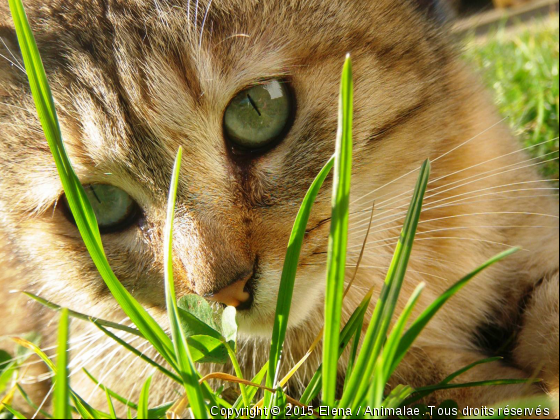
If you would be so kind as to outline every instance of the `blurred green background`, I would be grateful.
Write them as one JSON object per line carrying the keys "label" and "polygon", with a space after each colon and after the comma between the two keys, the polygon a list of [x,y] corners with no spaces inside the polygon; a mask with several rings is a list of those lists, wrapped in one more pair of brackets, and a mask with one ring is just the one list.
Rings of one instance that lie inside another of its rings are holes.
{"label": "blurred green background", "polygon": [[559,174],[558,150],[559,146],[559,31],[558,14],[524,23],[519,22],[512,26],[507,26],[505,21],[499,23],[486,34],[477,36],[473,34],[467,35],[464,41],[464,58],[479,69],[481,77],[493,92],[500,111],[525,146],[540,144],[529,151],[532,155],[541,157],[544,163],[540,165],[544,176],[557,181]]}

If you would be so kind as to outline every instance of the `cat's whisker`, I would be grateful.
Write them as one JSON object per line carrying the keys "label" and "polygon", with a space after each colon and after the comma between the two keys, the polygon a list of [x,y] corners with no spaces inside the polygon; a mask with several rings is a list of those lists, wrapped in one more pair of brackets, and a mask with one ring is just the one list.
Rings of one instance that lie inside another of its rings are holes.
{"label": "cat's whisker", "polygon": [[[81,336],[75,338],[69,341],[69,344],[75,344],[74,346],[69,348],[69,352],[70,351],[77,348],[94,339],[93,334],[91,333],[86,333]],[[0,364],[0,369],[4,366],[13,362],[16,362],[21,359],[28,357],[26,354],[21,356],[17,356],[5,361]],[[36,361],[28,362],[20,365],[20,368],[39,363],[42,363],[41,359]],[[42,348],[41,350],[46,353],[57,348],[57,346],[49,346],[51,347]]]}
{"label": "cat's whisker", "polygon": [[[497,126],[507,119],[503,117],[503,119],[490,126],[490,127],[476,135],[472,137],[468,140],[436,158],[432,160],[432,164],[442,158],[457,150],[467,144],[489,131]],[[352,201],[349,205],[352,205],[362,200],[380,190],[400,180],[409,175],[419,171],[421,168],[417,168],[407,173],[396,178],[389,182],[366,194]]]}
{"label": "cat's whisker", "polygon": [[[429,211],[461,204],[468,202],[469,204],[473,204],[473,199],[509,193],[516,193],[532,191],[557,191],[559,188],[548,187],[536,188],[531,188],[515,189],[503,191],[494,191],[490,193],[480,194],[470,197],[466,197],[450,202],[445,202],[436,206],[432,205],[456,197],[462,196],[464,194],[461,194],[431,203],[426,203],[421,213],[424,213]],[[393,219],[380,224],[379,222],[386,219],[390,216],[377,220],[376,227],[387,225],[390,225],[406,217],[407,212],[405,207],[390,209],[394,212],[396,210],[403,210],[395,214],[390,215],[393,216],[397,216]],[[363,228],[366,224],[362,221],[348,229],[355,234],[358,234],[364,232]],[[519,196],[515,197],[506,197],[501,199],[517,200],[529,198],[526,196]],[[479,191],[473,191],[472,193],[487,191],[489,189],[483,189]]]}
{"label": "cat's whisker", "polygon": [[48,392],[46,394],[42,401],[38,407],[36,411],[31,418],[34,419],[36,419],[45,405],[50,396],[54,389],[54,382],[50,387]]}
{"label": "cat's whisker", "polygon": [[[477,242],[485,243],[493,245],[497,245],[502,246],[508,248],[512,248],[516,245],[500,242],[477,238],[463,237],[432,237],[424,238],[418,237],[414,240],[418,241],[422,241],[437,240],[441,241],[448,240],[461,240]],[[380,248],[387,247],[394,248],[398,243],[398,238],[393,238],[392,242],[384,244],[371,247],[368,246],[368,251]],[[521,248],[522,251],[528,252],[532,252],[530,249]],[[443,243],[437,245],[441,247],[445,246]],[[390,241],[391,237],[385,240]]]}
{"label": "cat's whisker", "polygon": [[[555,141],[559,138],[554,138],[556,139],[549,140],[511,152],[472,166],[438,178],[430,181],[428,184],[429,185],[453,175],[455,175],[468,170],[493,161],[518,153],[528,150],[553,141]],[[558,151],[553,151],[542,156],[525,160],[524,161],[504,166],[500,168],[495,168],[491,170],[473,175],[467,178],[463,178],[457,181],[434,188],[428,191],[436,191],[440,189],[472,178],[478,176],[505,169],[510,167],[537,160],[541,160],[543,157],[558,153]],[[407,193],[411,196],[413,192],[412,188],[384,201],[380,201],[380,199],[390,194],[390,193],[377,197],[376,198],[379,207],[388,202],[396,200],[398,198],[402,197],[401,200],[407,202],[411,199],[409,196],[401,197]],[[384,186],[372,191],[372,193],[384,187]],[[364,212],[368,210],[365,208]],[[403,177],[407,175],[406,173]],[[401,177],[396,179],[401,179]],[[390,183],[385,185],[389,185]]]}
{"label": "cat's whisker", "polygon": [[[500,159],[523,152],[525,152],[529,150],[543,145],[558,140],[558,137],[553,139],[541,142],[503,155],[487,160],[471,166],[451,173],[440,177],[430,181],[429,184],[435,183],[441,181],[441,180],[467,171],[483,165],[489,163],[493,162]],[[529,159],[522,162],[515,163],[511,166],[522,163],[535,160],[539,160],[551,154],[559,153],[557,151],[553,151],[540,156]],[[443,185],[433,189],[436,190],[445,186]]]}
{"label": "cat's whisker", "polygon": [[[86,355],[88,356],[80,365],[79,363],[77,367],[73,368],[69,375],[69,377],[80,371],[86,366],[89,361],[94,360],[100,355],[104,353],[114,346],[117,348],[106,355],[99,361],[95,365],[91,367],[91,370],[95,370],[101,363],[108,358],[112,357],[115,353],[121,350],[121,346],[117,343],[108,337],[104,342],[103,342],[96,348],[90,353]],[[126,343],[130,344],[141,338],[140,337],[134,336],[131,340]],[[131,335],[126,333],[120,338],[126,341],[126,337]]]}
{"label": "cat's whisker", "polygon": [[[541,161],[534,164],[514,168],[504,172],[503,169],[540,159],[538,158],[533,158],[512,165],[508,165],[472,176],[449,184],[432,189],[428,189],[425,199],[426,200],[457,188],[469,185],[473,183],[499,175],[521,169],[528,168],[528,167],[541,165],[556,160],[552,159]],[[445,187],[469,180],[478,176],[487,175],[488,173],[502,170],[503,172],[492,174],[454,187],[431,195],[432,192]],[[389,203],[393,202],[407,192],[398,195],[390,199],[382,201],[378,201],[378,206],[381,207]],[[402,205],[401,208],[408,208],[410,197],[406,196],[396,201],[402,201]],[[389,211],[376,214],[375,220]],[[559,152],[552,152],[547,154],[548,155]],[[408,192],[412,193],[412,189]],[[547,182],[545,179],[543,182]]]}
{"label": "cat's whisker", "polygon": [[[117,368],[125,362],[129,358],[135,355],[127,350],[126,353],[121,357],[119,361],[114,363],[109,370],[105,373],[102,372],[98,380],[98,382],[90,394],[88,399],[91,399],[96,391],[100,389],[99,385],[103,383],[108,376]],[[145,347],[149,347],[150,342],[146,341],[135,348],[139,350]],[[122,348],[123,352],[126,349]],[[144,354],[144,352],[141,353]]]}
{"label": "cat's whisker", "polygon": [[[480,216],[493,215],[529,215],[534,216],[547,217],[551,218],[558,219],[558,216],[554,215],[545,214],[537,213],[515,212],[507,212],[503,211],[501,212],[490,212],[468,213],[437,218],[432,219],[419,222],[419,225],[427,223],[432,223],[438,221],[461,218],[464,217]],[[372,232],[372,234],[379,233],[387,231],[400,229],[399,227],[396,226]],[[368,241],[368,244],[385,241],[388,239],[386,238],[373,241]],[[353,245],[348,247],[348,249],[360,247],[362,245]],[[487,226],[491,228],[501,227],[499,226],[493,225],[495,226]],[[396,237],[392,239],[398,239],[398,235]],[[548,226],[549,230],[552,226]],[[503,228],[508,227],[506,226],[502,226]],[[423,232],[418,232],[419,235]]]}
{"label": "cat's whisker", "polygon": [[507,120],[506,116],[499,121],[492,125],[475,136],[464,142],[447,152],[432,160],[431,162],[434,163],[466,145],[479,137],[488,132],[502,123]]}
{"label": "cat's whisker", "polygon": [[134,381],[129,393],[127,400],[131,401],[135,391],[141,381],[143,384],[143,379],[145,376],[147,371],[151,368],[152,368],[152,375],[154,371],[155,373],[155,368],[148,364],[147,363],[143,370],[139,373],[138,378],[143,378],[138,381]]}

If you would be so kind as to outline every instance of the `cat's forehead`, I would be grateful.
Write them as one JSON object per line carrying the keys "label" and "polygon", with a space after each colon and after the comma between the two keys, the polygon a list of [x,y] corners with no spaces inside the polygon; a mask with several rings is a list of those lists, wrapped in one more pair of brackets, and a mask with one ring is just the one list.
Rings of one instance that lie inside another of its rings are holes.
{"label": "cat's forehead", "polygon": [[[316,118],[328,108],[335,111],[325,114],[336,116],[336,101],[341,64],[346,53],[351,52],[357,60],[357,82],[366,77],[373,81],[384,80],[388,90],[404,74],[421,73],[438,46],[430,47],[425,26],[408,1],[316,0],[170,0],[126,0],[101,2],[57,0],[41,4],[30,14],[37,27],[39,46],[51,71],[58,67],[61,83],[55,85],[55,95],[77,118],[82,130],[83,145],[98,171],[113,172],[126,169],[143,182],[157,184],[157,190],[166,190],[174,155],[179,145],[185,146],[194,174],[201,166],[220,168],[218,152],[223,152],[222,123],[224,109],[235,94],[248,86],[270,78],[292,78],[297,87],[298,117],[294,136],[305,136],[307,132],[305,121],[318,121],[315,132],[337,126],[335,119]],[[362,96],[371,98],[379,91],[379,105],[388,100],[381,85]],[[286,150],[286,155],[293,155],[296,151]],[[390,104],[398,114],[400,108]],[[362,90],[367,84],[359,83]]]}

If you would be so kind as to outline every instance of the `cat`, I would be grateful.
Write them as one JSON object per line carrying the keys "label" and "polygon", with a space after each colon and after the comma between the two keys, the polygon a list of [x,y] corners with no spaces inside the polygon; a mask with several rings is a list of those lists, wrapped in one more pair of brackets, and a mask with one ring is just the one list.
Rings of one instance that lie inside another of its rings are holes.
{"label": "cat", "polygon": [[[106,254],[118,278],[163,326],[167,326],[163,286],[163,231],[172,165],[179,146],[184,148],[174,233],[174,269],[178,296],[193,293],[238,307],[240,362],[249,378],[266,362],[282,265],[293,220],[309,185],[335,149],[340,71],[347,52],[353,57],[355,94],[354,149],[348,265],[348,278],[352,277],[373,207],[372,227],[355,283],[344,303],[343,322],[373,284],[378,294],[399,235],[421,162],[430,157],[433,169],[415,244],[397,313],[420,282],[427,282],[416,314],[456,281],[499,252],[517,245],[523,250],[483,272],[447,304],[424,331],[391,380],[391,386],[401,383],[416,387],[434,384],[461,368],[487,357],[515,333],[504,360],[474,368],[457,378],[461,382],[540,376],[543,385],[513,385],[440,391],[429,398],[432,403],[454,398],[461,406],[483,406],[523,396],[558,392],[558,199],[553,187],[538,176],[538,161],[529,158],[495,111],[488,94],[448,40],[437,2],[398,0],[264,0],[49,0],[24,2],[50,81],[68,153],[98,215]],[[0,175],[0,334],[10,336],[33,330],[42,333],[44,349],[54,347],[58,314],[30,301],[21,291],[27,291],[79,312],[119,322],[125,318],[97,272],[68,211],[59,178],[34,108],[7,4],[0,3]],[[303,356],[321,328],[332,182],[328,177],[313,207],[298,270],[282,369],[284,373]],[[85,366],[107,386],[135,399],[149,368],[86,322],[72,321],[72,387],[96,407],[106,396],[80,372]],[[36,362],[22,379],[35,402],[40,403],[51,385]],[[152,387],[151,405],[177,398],[175,385],[156,374]],[[319,365],[319,348],[288,384],[294,396]],[[138,338],[122,337],[150,356],[156,354]]]}

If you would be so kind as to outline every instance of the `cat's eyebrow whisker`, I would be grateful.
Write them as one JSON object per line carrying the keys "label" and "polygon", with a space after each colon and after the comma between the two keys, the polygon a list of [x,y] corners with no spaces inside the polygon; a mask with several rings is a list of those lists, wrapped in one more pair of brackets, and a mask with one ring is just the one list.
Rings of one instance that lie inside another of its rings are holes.
{"label": "cat's eyebrow whisker", "polygon": [[234,38],[248,38],[252,37],[248,34],[243,33],[239,33],[237,34],[231,35],[223,39],[214,45],[214,46],[218,46],[227,41]]}
{"label": "cat's eyebrow whisker", "polygon": [[[531,191],[556,191],[559,189],[555,187],[544,187],[528,188],[514,189],[502,191],[493,191],[490,193],[482,194],[478,194],[474,196],[464,197],[467,195],[479,193],[494,189],[523,184],[549,182],[545,180],[538,180],[536,181],[532,181],[494,187],[486,188],[466,193],[459,194],[432,202],[425,203],[421,213],[424,213],[433,210],[463,203],[478,198],[516,192],[517,193]],[[382,226],[393,223],[404,218],[407,213],[406,206],[402,206],[393,208],[382,213],[379,215],[385,214],[391,211],[392,214],[381,219],[377,218],[375,227]],[[364,218],[361,221],[355,222],[356,224],[349,228],[349,232],[359,233],[355,230],[363,228],[367,224]],[[380,222],[396,215],[395,219],[381,223]],[[524,195],[517,197],[512,197],[509,199],[525,199]],[[449,202],[445,202],[458,197],[463,197],[461,199]],[[434,206],[434,205],[442,202],[445,203]],[[402,210],[395,214],[395,210]]]}
{"label": "cat's eyebrow whisker", "polygon": [[202,22],[201,27],[199,38],[199,49],[201,49],[202,48],[203,34],[207,19],[213,0],[210,0],[207,6],[204,17]]}
{"label": "cat's eyebrow whisker", "polygon": [[[534,145],[528,146],[515,151],[491,159],[471,166],[453,173],[445,175],[433,180],[429,181],[428,185],[446,178],[494,161],[508,156],[526,151],[544,144],[558,140],[558,136],[556,138],[538,143]],[[559,152],[557,151],[553,151],[539,157],[533,158],[502,167],[493,169],[489,171],[473,175],[467,179],[487,173],[535,160],[540,159],[545,156]],[[388,201],[394,200],[404,195],[408,194],[412,195],[414,189],[410,189],[384,201],[378,201],[382,198],[391,194],[389,193],[376,197],[380,206],[384,204]],[[356,203],[366,196],[375,192],[401,179],[418,170],[416,169],[403,175],[384,185],[376,189],[356,200],[352,201],[352,204]],[[434,188],[434,191],[438,189],[443,188],[447,185],[454,185],[450,183]],[[462,179],[453,183],[460,182],[465,180],[465,178]]]}

